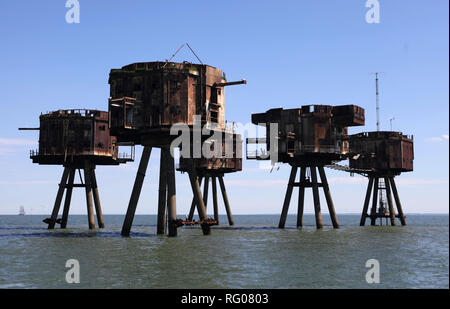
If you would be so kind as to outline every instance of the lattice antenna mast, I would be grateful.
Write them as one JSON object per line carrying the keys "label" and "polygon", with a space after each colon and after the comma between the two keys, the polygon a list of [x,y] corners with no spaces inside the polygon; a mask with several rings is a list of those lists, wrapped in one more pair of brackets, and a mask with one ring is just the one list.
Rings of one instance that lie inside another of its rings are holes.
{"label": "lattice antenna mast", "polygon": [[377,131],[381,130],[380,129],[379,111],[379,93],[378,76],[379,72],[377,72],[375,73],[376,79],[376,111],[377,123],[376,121]]}
{"label": "lattice antenna mast", "polygon": [[370,73],[375,75],[376,93],[376,118],[377,122],[376,123],[377,131],[380,131],[380,121],[379,112],[380,108],[379,103],[379,79],[378,75],[383,73],[385,72],[373,72],[375,73]]}

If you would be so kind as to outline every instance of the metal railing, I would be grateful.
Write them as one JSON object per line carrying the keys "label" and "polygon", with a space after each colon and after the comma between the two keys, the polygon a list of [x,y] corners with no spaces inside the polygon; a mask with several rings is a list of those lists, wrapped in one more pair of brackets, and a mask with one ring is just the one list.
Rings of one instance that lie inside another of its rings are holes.
{"label": "metal railing", "polygon": [[269,152],[266,150],[254,150],[248,151],[247,149],[246,155],[247,159],[264,158],[269,158]]}
{"label": "metal railing", "polygon": [[118,153],[117,159],[118,157],[118,159],[127,160],[134,160],[134,158],[135,158],[133,153],[129,153],[123,152],[122,153]]}
{"label": "metal railing", "polygon": [[61,114],[62,115],[79,115],[83,117],[90,116],[91,116],[97,112],[98,112],[98,110],[84,109],[70,109],[66,110],[60,110],[48,112],[44,115],[51,115],[57,113]]}
{"label": "metal railing", "polygon": [[134,161],[135,157],[135,147],[136,146],[132,145],[129,147],[131,148],[129,153],[127,152],[119,152],[117,156],[118,159],[125,160]]}
{"label": "metal railing", "polygon": [[[134,161],[135,157],[135,147],[131,145],[131,151],[129,152],[119,152],[117,155],[117,159],[125,160],[130,161]],[[41,156],[55,156],[64,155],[61,153],[55,153],[39,152],[39,150],[30,150],[30,157]],[[77,153],[77,155],[97,155],[108,156],[112,156],[112,155],[109,151],[99,152],[98,151],[94,153],[92,152],[85,152]],[[66,154],[71,156],[71,153]]]}

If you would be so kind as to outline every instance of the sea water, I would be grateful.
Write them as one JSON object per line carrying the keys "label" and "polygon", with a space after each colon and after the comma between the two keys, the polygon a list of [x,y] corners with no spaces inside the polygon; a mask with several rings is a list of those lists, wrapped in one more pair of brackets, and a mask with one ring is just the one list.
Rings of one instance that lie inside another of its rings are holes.
{"label": "sea water", "polygon": [[[247,288],[442,288],[449,288],[449,215],[407,215],[407,226],[359,226],[359,215],[339,215],[340,229],[333,229],[328,217],[324,213],[324,228],[316,231],[314,215],[305,215],[303,229],[295,228],[296,217],[289,215],[285,229],[277,229],[279,215],[234,215],[235,226],[228,226],[227,216],[220,216],[220,226],[214,226],[210,236],[203,236],[199,226],[184,227],[178,228],[178,237],[156,236],[156,215],[136,215],[130,237],[122,237],[120,233],[124,215],[104,215],[106,228],[91,230],[87,229],[87,216],[69,215],[68,229],[48,230],[42,220],[47,216],[0,216],[0,288]],[[65,274],[72,269],[65,266],[70,258],[79,262],[79,283],[67,283]],[[371,269],[365,265],[372,258],[379,262],[380,283],[368,283],[366,276]]]}

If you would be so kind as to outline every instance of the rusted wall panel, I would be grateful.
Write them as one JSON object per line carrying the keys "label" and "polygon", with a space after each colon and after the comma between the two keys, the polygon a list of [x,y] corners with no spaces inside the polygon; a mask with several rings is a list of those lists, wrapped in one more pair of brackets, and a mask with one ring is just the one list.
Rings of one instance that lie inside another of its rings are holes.
{"label": "rusted wall panel", "polygon": [[358,106],[354,105],[346,105],[342,106],[334,106],[332,111],[333,115],[333,123],[338,124],[345,126],[361,126],[365,124],[365,113],[364,109]]}
{"label": "rusted wall panel", "polygon": [[356,155],[350,159],[350,167],[361,169],[373,169],[379,171],[383,171],[397,173],[411,171],[413,170],[413,161],[414,157],[413,150],[413,139],[399,132],[383,131],[378,131],[374,132],[366,132],[353,135],[349,137],[350,152]]}
{"label": "rusted wall panel", "polygon": [[265,113],[252,114],[252,123],[259,124],[264,122],[267,130],[266,136],[270,136],[269,128],[271,123],[277,123],[279,129],[278,152],[279,162],[290,162],[306,155],[322,154],[329,156],[330,160],[336,160],[342,155],[348,152],[348,145],[346,141],[348,135],[347,125],[360,125],[357,123],[364,123],[364,109],[354,105],[342,106],[318,105],[307,105],[300,108],[284,110],[280,108],[270,110]]}
{"label": "rusted wall panel", "polygon": [[[136,98],[136,105],[140,105],[143,114],[139,123],[136,118],[132,130],[138,130],[144,128],[157,128],[163,126],[167,127],[177,123],[194,124],[194,115],[200,115],[203,123],[218,123],[219,128],[225,129],[224,87],[216,85],[224,81],[221,70],[210,66],[186,63],[174,63],[150,62],[148,63],[137,63],[125,66],[120,69],[111,70],[109,81],[110,87],[110,95],[113,100],[127,97]],[[121,125],[117,120],[111,119],[111,125]],[[116,118],[116,113],[111,115]]]}
{"label": "rusted wall panel", "polygon": [[[228,173],[240,171],[242,170],[242,138],[240,134],[236,134],[232,132],[222,131],[222,153],[219,157],[207,158],[194,158],[194,167],[196,168],[197,172],[201,174]],[[183,172],[187,171],[187,167],[188,167],[186,159],[182,157],[180,157],[179,165],[178,170]],[[225,144],[229,140],[232,145],[232,154],[227,156],[226,152],[227,150]]]}
{"label": "rusted wall panel", "polygon": [[102,156],[109,157],[116,160],[118,151],[115,145],[115,137],[111,137],[108,125],[108,112],[88,110],[61,110],[40,116],[40,124],[39,147],[36,160],[37,164],[41,161],[51,165],[53,156],[55,165],[61,163],[61,156],[65,162],[78,156]]}

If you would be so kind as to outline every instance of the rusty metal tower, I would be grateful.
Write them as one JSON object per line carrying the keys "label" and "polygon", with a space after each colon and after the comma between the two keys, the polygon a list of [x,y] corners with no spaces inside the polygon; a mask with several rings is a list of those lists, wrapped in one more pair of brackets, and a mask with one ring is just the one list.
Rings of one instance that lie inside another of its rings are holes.
{"label": "rusty metal tower", "polygon": [[[271,109],[264,113],[252,114],[252,123],[258,125],[266,127],[266,139],[252,138],[247,139],[247,145],[254,144],[266,143],[267,153],[277,156],[276,162],[288,163],[291,167],[291,171],[278,228],[284,228],[291,198],[294,187],[299,187],[297,222],[297,227],[302,227],[303,223],[304,200],[305,188],[312,188],[317,229],[323,228],[319,196],[319,187],[323,188],[334,229],[339,227],[324,167],[333,163],[344,159],[348,150],[347,138],[348,134],[347,127],[364,125],[364,109],[354,105],[335,106],[323,105],[307,105],[300,108],[290,109]],[[267,156],[265,151],[261,153],[251,153],[247,152],[247,158],[261,160],[274,159]],[[295,181],[298,170],[300,168],[300,179]],[[318,179],[317,170],[319,172],[321,183]]]}
{"label": "rusty metal tower", "polygon": [[[134,160],[134,150],[132,146],[130,154],[119,154],[116,138],[110,135],[108,124],[108,113],[103,111],[79,109],[60,110],[40,115],[40,128],[19,128],[19,130],[39,130],[39,149],[30,151],[30,157],[34,163],[42,165],[64,165],[64,169],[51,216],[43,221],[48,224],[48,229],[54,229],[57,222],[61,227],[66,229],[73,187],[85,187],[89,229],[95,228],[94,209],[94,204],[99,228],[103,228],[104,224],[95,171],[96,165],[117,165]],[[57,219],[64,193],[65,197],[64,207],[61,219]],[[79,185],[74,183],[76,170],[78,170],[80,181]],[[84,183],[80,171],[84,170]]]}
{"label": "rusty metal tower", "polygon": [[[242,138],[240,134],[236,134],[233,129],[223,131],[221,140],[223,144],[221,148],[222,152],[218,157],[193,159],[194,167],[198,176],[198,181],[201,186],[204,179],[203,200],[206,210],[208,199],[209,184],[210,180],[213,194],[213,204],[214,218],[211,224],[218,225],[219,223],[218,199],[217,192],[217,179],[219,182],[220,187],[229,225],[234,225],[234,221],[232,216],[231,209],[225,184],[223,178],[225,174],[230,173],[237,172],[242,170]],[[197,205],[197,211],[199,204],[194,195],[191,205],[188,217],[184,224],[186,225],[198,223],[193,220],[194,213]],[[183,172],[188,172],[188,161],[181,156],[177,170]],[[232,153],[227,156],[226,151],[228,146]]]}
{"label": "rusty metal tower", "polygon": [[[375,132],[365,132],[349,136],[349,151],[352,155],[349,160],[349,171],[355,172],[368,177],[369,181],[367,189],[361,218],[360,225],[364,226],[367,218],[371,218],[371,225],[376,225],[376,219],[380,218],[380,226],[383,218],[389,219],[392,226],[396,225],[395,217],[399,219],[402,225],[406,225],[406,221],[395,182],[394,178],[404,172],[408,172],[413,171],[413,161],[414,157],[413,142],[413,137],[404,135],[400,132],[386,131],[377,131]],[[368,212],[372,191],[373,190],[372,206],[369,214]],[[392,194],[394,197],[397,213],[395,212]]]}
{"label": "rusty metal tower", "polygon": [[[399,219],[402,225],[406,225],[406,221],[395,182],[394,178],[404,172],[408,172],[413,171],[413,161],[414,157],[413,142],[413,137],[405,135],[400,132],[392,131],[392,120],[395,118],[390,118],[391,131],[380,131],[379,100],[379,75],[384,72],[375,72],[376,110],[376,127],[377,131],[371,132],[363,132],[349,136],[349,166],[341,166],[334,164],[329,167],[352,173],[357,173],[367,177],[369,181],[367,189],[361,218],[360,225],[364,226],[367,218],[371,219],[371,225],[376,225],[377,218],[382,226],[384,217],[386,225],[390,219],[391,225],[396,225],[396,218]],[[372,205],[370,213],[367,212],[372,195]],[[392,197],[394,197],[397,212],[396,214]]]}
{"label": "rusty metal tower", "polygon": [[[224,86],[246,83],[245,81],[233,82],[227,82],[221,70],[214,67],[202,64],[193,64],[188,62],[178,63],[166,61],[167,62],[152,62],[134,63],[121,68],[111,70],[109,78],[110,90],[110,98],[109,105],[111,130],[117,137],[119,142],[127,142],[144,146],[142,156],[122,229],[122,235],[129,236],[152,148],[161,148],[157,234],[163,234],[167,224],[169,236],[177,236],[177,227],[183,225],[183,221],[176,218],[176,200],[175,167],[172,142],[179,136],[171,133],[172,126],[182,124],[188,127],[191,142],[200,133],[200,144],[204,143],[207,138],[201,134],[203,126],[210,126],[212,130],[222,132],[225,128],[225,105]],[[185,164],[200,217],[200,224],[204,235],[210,234],[210,226],[214,223],[207,218],[194,160],[199,159],[193,156],[194,151],[192,143],[189,150],[191,156],[185,160]],[[167,209],[167,223],[165,219]]]}

